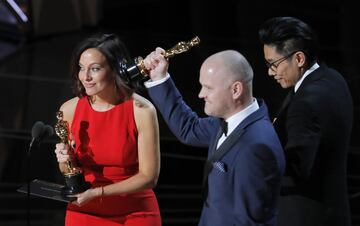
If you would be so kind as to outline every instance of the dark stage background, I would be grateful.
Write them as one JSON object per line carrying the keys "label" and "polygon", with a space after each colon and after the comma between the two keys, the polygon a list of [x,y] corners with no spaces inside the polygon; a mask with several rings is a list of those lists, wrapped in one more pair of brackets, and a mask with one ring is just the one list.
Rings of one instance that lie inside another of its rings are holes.
{"label": "dark stage background", "polygon": [[[220,50],[233,49],[240,51],[251,63],[255,71],[254,92],[255,96],[264,98],[272,114],[276,111],[281,103],[285,93],[267,74],[266,68],[263,60],[262,47],[258,41],[257,34],[258,26],[268,18],[275,16],[295,16],[311,24],[318,33],[320,41],[320,59],[343,74],[350,87],[355,105],[353,133],[349,155],[348,174],[349,190],[352,213],[353,225],[360,226],[360,155],[359,88],[360,90],[358,59],[360,37],[358,31],[359,13],[354,6],[338,2],[310,2],[288,1],[284,3],[253,1],[213,1],[120,0],[63,0],[59,1],[23,0],[16,1],[31,21],[26,21],[11,5],[11,1],[0,0],[0,201],[0,225],[13,226],[26,225],[27,196],[16,192],[17,188],[26,182],[27,168],[27,152],[30,140],[30,131],[33,124],[39,120],[51,125],[56,123],[55,113],[62,102],[72,97],[69,70],[70,54],[76,44],[85,37],[96,32],[113,32],[119,35],[128,47],[132,56],[145,56],[156,47],[170,48],[180,41],[187,41],[197,35],[201,38],[201,44],[188,52],[171,59],[170,72],[188,104],[200,115],[203,115],[203,102],[197,98],[200,87],[198,83],[198,76],[201,63],[210,55]],[[160,122],[162,167],[158,185],[156,190],[163,218],[164,225],[185,226],[197,225],[201,207],[201,189],[202,167],[206,153],[205,149],[189,147],[178,142],[170,132],[159,115]],[[31,177],[63,184],[61,175],[58,170],[53,146],[57,140],[55,136],[46,140],[31,153]],[[30,204],[31,210],[31,225],[63,225],[65,204],[59,202],[33,197]]]}

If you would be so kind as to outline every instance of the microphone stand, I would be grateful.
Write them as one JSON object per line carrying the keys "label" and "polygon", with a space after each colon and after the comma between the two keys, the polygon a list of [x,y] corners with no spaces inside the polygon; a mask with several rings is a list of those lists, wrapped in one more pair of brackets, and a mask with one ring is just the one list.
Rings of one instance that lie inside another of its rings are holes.
{"label": "microphone stand", "polygon": [[30,226],[30,220],[31,216],[30,211],[30,206],[31,201],[30,196],[31,173],[31,152],[33,148],[33,145],[39,145],[40,141],[47,136],[51,136],[53,132],[52,128],[48,125],[44,125],[44,123],[40,121],[37,121],[32,128],[31,135],[32,137],[27,154],[27,171],[26,175],[27,187],[27,226]]}
{"label": "microphone stand", "polygon": [[30,192],[31,174],[31,152],[33,145],[35,141],[35,138],[31,138],[33,139],[31,140],[27,154],[27,212],[27,226],[30,226],[30,205],[31,200],[30,197]]}

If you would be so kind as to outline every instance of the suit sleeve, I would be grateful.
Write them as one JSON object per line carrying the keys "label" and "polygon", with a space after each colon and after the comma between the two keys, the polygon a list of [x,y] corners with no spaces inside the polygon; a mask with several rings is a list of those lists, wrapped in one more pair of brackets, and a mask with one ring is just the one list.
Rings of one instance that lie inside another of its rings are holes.
{"label": "suit sleeve", "polygon": [[213,117],[199,118],[195,112],[187,106],[172,80],[171,78],[165,82],[148,89],[149,96],[154,104],[160,112],[168,126],[175,136],[182,142],[189,145],[204,147],[208,147],[212,135],[219,123]]}
{"label": "suit sleeve", "polygon": [[302,99],[296,101],[289,109],[287,117],[287,122],[286,126],[287,130],[288,138],[285,148],[287,167],[287,173],[298,179],[306,179],[310,176],[320,144],[321,136],[321,126],[320,122],[321,120],[318,115],[316,108],[317,104],[312,101]]}

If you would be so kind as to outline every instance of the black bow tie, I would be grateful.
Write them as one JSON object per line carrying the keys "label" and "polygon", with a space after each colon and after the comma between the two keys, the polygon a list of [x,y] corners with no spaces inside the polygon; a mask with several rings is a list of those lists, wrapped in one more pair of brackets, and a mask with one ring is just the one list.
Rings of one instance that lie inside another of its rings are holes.
{"label": "black bow tie", "polygon": [[220,124],[222,131],[225,135],[226,136],[227,136],[228,128],[228,124],[225,120],[221,119],[220,122]]}

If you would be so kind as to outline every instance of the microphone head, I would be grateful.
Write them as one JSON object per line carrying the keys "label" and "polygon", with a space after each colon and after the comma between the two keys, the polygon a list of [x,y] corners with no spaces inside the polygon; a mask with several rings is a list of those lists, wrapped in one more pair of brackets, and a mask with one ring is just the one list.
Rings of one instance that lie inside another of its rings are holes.
{"label": "microphone head", "polygon": [[31,132],[32,138],[36,139],[40,137],[44,132],[45,126],[43,122],[39,121],[37,121],[33,126]]}
{"label": "microphone head", "polygon": [[53,129],[50,125],[45,125],[43,133],[41,137],[42,138],[44,138],[52,136],[54,134],[54,130]]}

